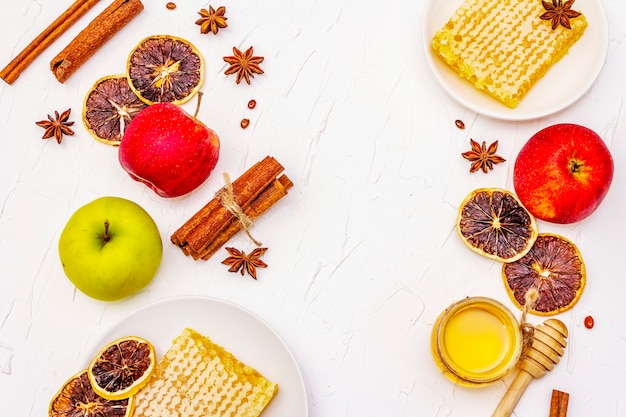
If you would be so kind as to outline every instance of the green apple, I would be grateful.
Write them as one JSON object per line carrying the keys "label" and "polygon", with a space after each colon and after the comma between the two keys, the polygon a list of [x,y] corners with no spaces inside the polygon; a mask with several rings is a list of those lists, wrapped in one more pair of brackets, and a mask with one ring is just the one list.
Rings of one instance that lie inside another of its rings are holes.
{"label": "green apple", "polygon": [[115,301],[131,295],[142,289],[152,281],[160,265],[163,247],[159,231],[152,217],[139,205],[126,199],[117,197],[101,197],[79,208],[69,219],[59,238],[58,251],[64,271],[69,279],[80,291],[93,298],[104,301]]}

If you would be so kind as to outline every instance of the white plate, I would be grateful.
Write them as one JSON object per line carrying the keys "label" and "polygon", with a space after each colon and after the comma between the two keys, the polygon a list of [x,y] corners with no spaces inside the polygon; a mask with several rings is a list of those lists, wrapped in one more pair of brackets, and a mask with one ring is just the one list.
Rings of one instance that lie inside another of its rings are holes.
{"label": "white plate", "polygon": [[447,93],[464,106],[478,113],[498,119],[514,121],[527,120],[546,116],[568,107],[584,95],[596,80],[604,64],[608,48],[608,24],[601,0],[580,0],[574,3],[573,9],[582,12],[587,19],[588,25],[583,35],[570,49],[568,54],[550,68],[548,72],[538,81],[514,109],[509,108],[495,99],[476,89],[467,81],[461,78],[439,58],[434,53],[431,46],[431,41],[434,35],[449,19],[457,8],[462,4],[462,0],[430,0],[425,11],[423,25],[423,40],[427,60],[435,76]]}
{"label": "white plate", "polygon": [[300,371],[292,354],[282,339],[270,326],[257,316],[241,307],[226,301],[208,297],[189,296],[166,299],[146,306],[134,312],[113,326],[101,336],[83,362],[85,367],[104,345],[121,337],[132,335],[142,337],[151,342],[155,348],[157,356],[160,359],[170,346],[174,338],[180,334],[185,327],[190,327],[203,334],[235,355],[238,359],[257,370],[267,378],[279,385],[278,393],[263,413],[263,417],[293,416],[304,417],[308,416],[306,389]]}

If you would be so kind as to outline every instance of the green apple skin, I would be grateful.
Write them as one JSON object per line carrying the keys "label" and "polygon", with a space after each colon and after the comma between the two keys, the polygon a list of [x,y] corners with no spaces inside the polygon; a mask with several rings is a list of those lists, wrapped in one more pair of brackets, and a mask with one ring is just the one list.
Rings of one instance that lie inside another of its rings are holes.
{"label": "green apple skin", "polygon": [[[129,200],[117,197],[101,197],[79,208],[69,219],[59,238],[58,251],[65,274],[74,285],[85,294],[93,298],[104,301],[115,301],[131,295],[142,289],[152,281],[159,267],[162,257],[163,245],[159,231],[152,217],[139,205]],[[109,240],[104,243],[105,221],[109,223],[108,232]]]}

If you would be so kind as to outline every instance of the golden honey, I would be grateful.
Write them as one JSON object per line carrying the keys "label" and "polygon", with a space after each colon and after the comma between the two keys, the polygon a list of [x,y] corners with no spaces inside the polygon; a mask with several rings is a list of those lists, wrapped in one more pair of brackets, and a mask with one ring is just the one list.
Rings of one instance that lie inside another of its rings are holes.
{"label": "golden honey", "polygon": [[433,327],[431,345],[435,362],[444,375],[454,382],[466,386],[479,386],[491,383],[501,378],[514,368],[521,354],[522,342],[522,334],[515,316],[502,304],[495,300],[484,297],[469,297],[449,306],[438,318]]}
{"label": "golden honey", "polygon": [[474,0],[465,0],[442,27],[433,35],[432,47],[436,55],[461,77],[467,80],[479,90],[488,94],[511,108],[515,108],[530,89],[553,65],[561,59],[583,34],[588,24],[584,14],[569,20],[570,30],[560,26],[556,31],[552,28],[550,22],[538,19],[545,11],[541,1],[512,0],[498,1]]}

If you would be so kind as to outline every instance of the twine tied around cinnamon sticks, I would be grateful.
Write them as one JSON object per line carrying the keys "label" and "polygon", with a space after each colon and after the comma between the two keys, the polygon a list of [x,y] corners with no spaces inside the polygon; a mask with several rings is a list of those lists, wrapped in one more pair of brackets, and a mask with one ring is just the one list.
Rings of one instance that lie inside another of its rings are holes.
{"label": "twine tied around cinnamon sticks", "polygon": [[533,325],[526,320],[528,312],[534,307],[538,299],[539,294],[536,288],[532,287],[525,294],[525,300],[520,321],[520,327],[522,334],[523,342],[522,348],[522,352],[526,351],[526,350],[532,346],[535,328]]}
{"label": "twine tied around cinnamon sticks", "polygon": [[234,197],[233,188],[229,175],[225,172],[223,175],[226,186],[217,191],[216,195],[220,200],[223,206],[227,208],[235,217],[240,223],[242,228],[250,239],[258,246],[262,246],[262,243],[254,238],[249,230],[253,224],[253,220],[245,214],[240,206],[236,202]]}

